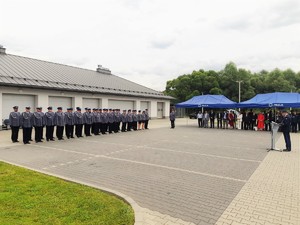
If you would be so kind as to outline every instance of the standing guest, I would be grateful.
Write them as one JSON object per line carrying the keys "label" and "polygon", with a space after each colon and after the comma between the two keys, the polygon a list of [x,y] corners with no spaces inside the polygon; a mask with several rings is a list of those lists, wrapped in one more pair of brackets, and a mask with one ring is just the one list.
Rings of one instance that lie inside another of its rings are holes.
{"label": "standing guest", "polygon": [[65,117],[64,119],[65,114],[62,111],[62,107],[57,107],[57,112],[55,114],[55,118],[56,132],[56,136],[58,139],[59,140],[64,140],[63,138],[63,134],[65,123]]}
{"label": "standing guest", "polygon": [[122,125],[121,132],[126,132],[127,121],[127,117],[126,110],[123,110],[123,112],[120,117],[121,119]]}
{"label": "standing guest", "polygon": [[73,110],[73,108],[67,108],[67,112],[65,112],[65,117],[64,115],[65,120],[65,124],[66,130],[65,128],[66,136],[68,139],[73,138],[74,138],[74,128],[75,120]]}
{"label": "standing guest", "polygon": [[12,133],[11,134],[11,139],[13,143],[20,142],[18,141],[19,129],[21,125],[21,115],[19,111],[18,113],[18,106],[14,106],[13,109],[14,111],[10,113],[9,118],[9,122],[11,129]]}
{"label": "standing guest", "polygon": [[226,129],[224,128],[228,129],[228,112],[225,110],[223,114],[223,129]]}
{"label": "standing guest", "polygon": [[222,130],[222,126],[223,114],[222,112],[218,112],[216,116],[217,118],[217,126],[218,130],[220,127]]}
{"label": "standing guest", "polygon": [[215,113],[212,109],[210,113],[209,112],[210,122],[210,128],[214,128],[215,118]]}
{"label": "standing guest", "polygon": [[208,111],[205,111],[203,117],[204,128],[208,128],[208,122],[210,118],[208,113],[206,112]]}
{"label": "standing guest", "polygon": [[246,130],[246,122],[247,114],[245,110],[244,111],[243,109],[242,114],[241,129]]}
{"label": "standing guest", "polygon": [[30,112],[31,107],[26,107],[25,110],[26,111],[22,113],[21,117],[21,121],[23,133],[23,143],[26,144],[30,144],[31,136],[32,129],[33,125],[33,113]]}
{"label": "standing guest", "polygon": [[86,108],[86,110],[83,114],[84,131],[84,132],[86,136],[86,137],[91,136],[91,126],[93,122],[93,117],[91,112],[91,108]]}
{"label": "standing guest", "polygon": [[148,109],[145,109],[145,124],[144,122],[145,126],[145,129],[149,129],[148,126],[149,121],[150,119],[148,111]]}
{"label": "standing guest", "polygon": [[82,136],[83,122],[83,115],[81,111],[81,108],[80,107],[76,107],[76,111],[74,113],[74,119],[75,131],[75,135],[79,138],[84,136]]}
{"label": "standing guest", "polygon": [[294,112],[293,110],[291,117],[291,127],[292,133],[297,133],[297,129],[298,117],[295,110]]}
{"label": "standing guest", "polygon": [[261,131],[264,129],[265,122],[265,118],[263,113],[261,111],[257,116],[257,129]]}
{"label": "standing guest", "polygon": [[300,131],[300,112],[297,113],[298,129],[296,130]]}
{"label": "standing guest", "polygon": [[48,112],[45,113],[44,118],[45,123],[46,127],[46,140],[49,141],[49,140],[54,141],[53,132],[54,134],[55,118],[55,113],[51,110],[53,109],[52,107],[48,107]]}
{"label": "standing guest", "polygon": [[133,118],[132,126],[134,131],[137,131],[137,124],[138,120],[136,112],[137,112],[137,110],[133,110],[132,118]]}
{"label": "standing guest", "polygon": [[203,115],[201,111],[199,111],[197,115],[198,122],[198,126],[199,128],[203,126],[202,125]]}
{"label": "standing guest", "polygon": [[284,137],[284,138],[286,145],[286,149],[282,150],[285,151],[291,151],[291,147],[290,132],[291,123],[291,119],[287,111],[284,110],[282,113],[281,132],[282,130]]}
{"label": "standing guest", "polygon": [[254,111],[253,113],[252,123],[253,125],[253,129],[254,131],[254,126],[257,126],[257,116],[258,116]]}
{"label": "standing guest", "polygon": [[175,127],[175,117],[176,119],[175,111],[173,108],[170,113],[171,128],[172,129],[176,128]]}
{"label": "standing guest", "polygon": [[242,129],[243,114],[240,112],[239,113],[237,116],[237,129]]}
{"label": "standing guest", "polygon": [[37,107],[36,110],[37,111],[33,113],[33,126],[35,129],[35,141],[36,143],[40,142],[44,142],[42,140],[42,131],[45,124],[44,119],[44,113],[42,111],[42,107]]}
{"label": "standing guest", "polygon": [[269,121],[270,123],[269,118],[269,116],[267,111],[265,111],[263,112],[264,118],[264,130],[267,131],[268,131]]}
{"label": "standing guest", "polygon": [[127,131],[131,131],[132,127],[132,124],[133,120],[131,111],[129,108],[127,115]]}
{"label": "standing guest", "polygon": [[271,123],[274,122],[274,118],[271,108],[268,113],[268,122],[269,120],[268,126],[268,130],[271,131]]}
{"label": "standing guest", "polygon": [[244,130],[248,130],[250,126],[250,124],[249,120],[250,122],[249,117],[249,112],[245,112],[245,115],[243,116],[244,120]]}
{"label": "standing guest", "polygon": [[234,129],[235,128],[234,125],[234,115],[232,111],[230,111],[228,115],[229,125],[231,127]]}
{"label": "standing guest", "polygon": [[254,115],[252,110],[251,108],[250,112],[248,112],[249,127],[247,127],[251,130],[255,129],[254,128]]}

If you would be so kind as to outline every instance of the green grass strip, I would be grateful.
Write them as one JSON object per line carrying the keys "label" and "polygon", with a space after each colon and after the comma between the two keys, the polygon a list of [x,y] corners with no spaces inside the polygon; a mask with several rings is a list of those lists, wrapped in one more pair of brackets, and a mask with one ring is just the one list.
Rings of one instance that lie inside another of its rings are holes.
{"label": "green grass strip", "polygon": [[35,225],[39,224],[44,225],[105,225],[130,225],[134,224],[134,213],[132,208],[126,203],[114,196],[90,187],[70,182],[57,178],[15,166],[0,162],[0,225]]}

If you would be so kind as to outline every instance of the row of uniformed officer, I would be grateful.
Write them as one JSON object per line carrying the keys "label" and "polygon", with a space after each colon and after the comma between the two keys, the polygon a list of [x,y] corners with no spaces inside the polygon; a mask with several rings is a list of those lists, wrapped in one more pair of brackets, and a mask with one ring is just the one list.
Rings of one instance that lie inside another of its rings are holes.
{"label": "row of uniformed officer", "polygon": [[83,137],[82,133],[83,127],[85,136],[91,136],[91,131],[94,135],[105,134],[107,132],[112,133],[112,132],[116,133],[120,131],[120,126],[122,122],[122,132],[141,129],[148,129],[148,122],[149,118],[147,110],[143,111],[139,110],[137,115],[137,110],[129,111],[124,110],[122,114],[121,114],[119,109],[111,110],[113,109],[98,109],[94,108],[92,113],[90,108],[86,108],[84,113],[81,112],[81,108],[78,106],[73,114],[73,108],[67,108],[67,112],[62,112],[62,107],[58,107],[56,112],[52,112],[52,107],[47,107],[48,111],[44,114],[41,107],[37,107],[34,113],[30,112],[30,107],[26,107],[25,112],[21,113],[18,112],[18,106],[13,106],[14,111],[10,113],[9,118],[12,130],[11,138],[13,142],[18,142],[19,127],[23,127],[23,140],[24,144],[30,144],[33,126],[35,130],[35,142],[42,142],[43,136],[43,127],[46,126],[46,141],[54,141],[54,128],[56,125],[56,135],[59,140],[63,140],[63,136],[64,128],[67,139],[74,138],[74,125],[75,127],[75,134],[78,138]]}

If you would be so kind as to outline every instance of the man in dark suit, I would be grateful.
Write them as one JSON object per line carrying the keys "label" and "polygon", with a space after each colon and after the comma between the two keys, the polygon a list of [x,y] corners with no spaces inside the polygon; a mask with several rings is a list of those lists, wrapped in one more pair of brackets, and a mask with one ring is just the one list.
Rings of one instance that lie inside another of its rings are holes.
{"label": "man in dark suit", "polygon": [[171,129],[174,129],[175,127],[175,118],[176,118],[175,114],[175,110],[173,108],[172,110],[169,117],[170,119],[171,125]]}
{"label": "man in dark suit", "polygon": [[291,143],[290,136],[291,122],[291,118],[288,113],[287,111],[283,111],[282,114],[283,118],[281,124],[281,130],[283,133],[286,145],[286,149],[282,150],[285,151],[289,151],[287,152],[291,151]]}
{"label": "man in dark suit", "polygon": [[209,112],[210,122],[210,128],[214,128],[215,118],[215,113],[212,109],[210,113]]}
{"label": "man in dark suit", "polygon": [[298,117],[295,111],[293,111],[291,115],[291,121],[292,131],[293,133],[297,133],[297,127],[298,121]]}
{"label": "man in dark suit", "polygon": [[222,112],[218,112],[216,116],[217,118],[217,128],[221,128],[222,130],[222,126],[223,114]]}

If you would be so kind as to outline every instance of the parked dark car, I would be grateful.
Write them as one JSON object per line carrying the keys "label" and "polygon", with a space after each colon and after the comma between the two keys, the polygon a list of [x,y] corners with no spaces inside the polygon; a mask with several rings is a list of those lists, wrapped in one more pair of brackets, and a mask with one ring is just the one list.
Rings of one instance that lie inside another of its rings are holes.
{"label": "parked dark car", "polygon": [[3,120],[2,121],[2,125],[3,123],[2,127],[3,131],[5,128],[6,130],[11,128],[10,127],[9,119],[5,119]]}
{"label": "parked dark car", "polygon": [[189,113],[189,118],[192,119],[197,119],[197,113],[191,113],[190,115]]}

